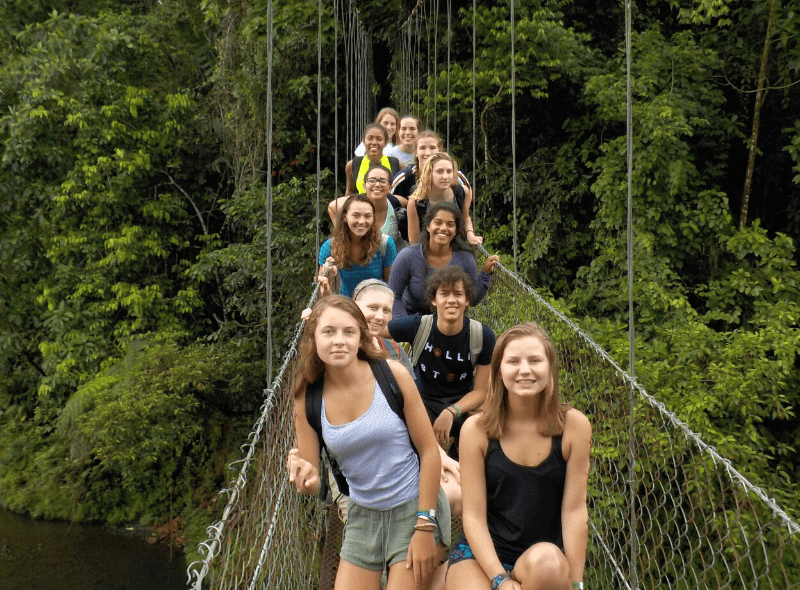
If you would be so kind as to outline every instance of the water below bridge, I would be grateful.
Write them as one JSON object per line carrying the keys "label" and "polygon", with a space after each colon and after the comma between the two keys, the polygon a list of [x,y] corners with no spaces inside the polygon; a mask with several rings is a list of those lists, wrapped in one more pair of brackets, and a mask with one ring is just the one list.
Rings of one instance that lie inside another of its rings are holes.
{"label": "water below bridge", "polygon": [[125,529],[113,530],[97,525],[47,521],[42,521],[0,510],[0,590],[177,590],[186,588],[186,564],[183,556],[170,558],[169,550],[162,546],[148,544],[140,534]]}

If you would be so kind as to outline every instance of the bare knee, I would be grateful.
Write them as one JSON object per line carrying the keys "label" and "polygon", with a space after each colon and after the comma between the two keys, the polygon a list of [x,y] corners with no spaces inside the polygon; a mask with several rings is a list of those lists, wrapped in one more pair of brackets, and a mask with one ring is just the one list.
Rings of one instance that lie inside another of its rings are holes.
{"label": "bare knee", "polygon": [[530,547],[517,561],[514,568],[514,576],[521,584],[524,590],[563,590],[570,587],[569,572],[569,565],[562,551],[555,544],[542,542]]}

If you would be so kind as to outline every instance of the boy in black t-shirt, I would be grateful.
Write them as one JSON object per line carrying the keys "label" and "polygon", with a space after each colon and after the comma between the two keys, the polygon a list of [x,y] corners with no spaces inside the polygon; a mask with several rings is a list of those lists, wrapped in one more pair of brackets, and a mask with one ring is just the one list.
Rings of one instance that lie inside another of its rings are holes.
{"label": "boy in black t-shirt", "polygon": [[[434,313],[431,329],[414,364],[415,376],[421,396],[433,425],[437,440],[444,445],[452,435],[457,440],[461,425],[469,412],[477,409],[484,401],[488,387],[489,367],[496,337],[488,326],[465,317],[465,313],[475,293],[474,285],[468,275],[458,266],[447,266],[436,271],[427,281],[426,297]],[[423,320],[421,313],[389,321],[388,330],[392,338],[400,342],[414,342]],[[476,336],[480,345],[476,360],[472,358],[471,348],[477,349]],[[471,330],[470,322],[480,324]]]}

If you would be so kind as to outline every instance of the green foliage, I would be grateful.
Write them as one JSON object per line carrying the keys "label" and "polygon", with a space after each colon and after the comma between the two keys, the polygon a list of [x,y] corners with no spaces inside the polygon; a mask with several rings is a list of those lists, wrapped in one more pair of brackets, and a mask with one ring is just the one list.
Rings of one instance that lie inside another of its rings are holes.
{"label": "green foliage", "polygon": [[[138,521],[147,524],[162,514],[196,507],[220,485],[221,467],[235,451],[257,405],[258,384],[263,375],[263,362],[253,362],[246,347],[195,344],[182,349],[173,341],[132,344],[122,360],[78,389],[66,404],[46,445],[43,439],[29,449],[16,448],[16,439],[3,440],[4,460],[0,469],[0,489],[10,508],[23,507],[40,516],[77,519],[101,519],[113,522]],[[14,434],[33,441],[34,430],[18,426]],[[27,479],[37,485],[23,485]]]}
{"label": "green foliage", "polygon": [[[47,517],[153,522],[174,510],[199,537],[226,461],[232,457],[264,389],[268,310],[272,312],[273,362],[280,360],[307,297],[316,263],[316,183],[317,3],[274,3],[273,134],[267,137],[267,1],[201,0],[51,2],[28,7],[14,0],[0,6],[0,263],[0,498],[12,508]],[[715,0],[649,0],[637,6],[633,41],[635,278],[637,375],[653,393],[785,505],[798,505],[798,351],[797,188],[800,184],[800,123],[785,118],[798,111],[797,0],[780,3],[763,136],[754,185],[764,197],[759,220],[744,229],[733,228],[746,138],[751,125],[752,87],[764,38],[763,17],[768,2],[738,3]],[[625,78],[621,9],[584,0],[515,3],[517,208],[520,271],[527,279],[555,295],[616,358],[627,358]],[[417,97],[428,126],[443,131],[449,107],[452,151],[475,183],[475,226],[507,263],[512,249],[510,26],[507,3],[481,3],[476,12],[477,161],[472,161],[472,9],[461,6],[453,25],[450,77],[440,63]],[[322,167],[334,166],[334,136],[334,85],[342,102],[348,89],[332,76],[337,47],[328,6],[322,22]],[[395,28],[408,17],[401,2],[357,4],[379,50],[396,45]],[[266,183],[273,183],[272,250],[267,251]],[[322,207],[336,191],[331,172],[320,177]],[[266,265],[272,255],[272,308],[268,309]],[[440,58],[447,42],[440,18],[437,38]],[[267,148],[272,152],[272,177],[266,173]]]}
{"label": "green foliage", "polygon": [[783,148],[783,150],[789,153],[795,165],[792,170],[797,173],[792,180],[794,183],[800,185],[800,118],[794,121],[794,127],[785,129],[784,132],[788,134],[793,134],[788,145]]}

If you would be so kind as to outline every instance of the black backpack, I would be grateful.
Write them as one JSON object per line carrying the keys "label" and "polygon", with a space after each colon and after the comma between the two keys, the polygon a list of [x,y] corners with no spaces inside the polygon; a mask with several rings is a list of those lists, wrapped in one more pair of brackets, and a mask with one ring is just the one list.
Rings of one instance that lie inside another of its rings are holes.
{"label": "black backpack", "polygon": [[[334,478],[341,493],[349,497],[349,486],[336,461],[330,454],[323,437],[321,420],[322,402],[322,394],[324,379],[324,375],[306,387],[305,401],[306,417],[310,425],[316,433],[319,439],[321,452],[328,458]],[[406,421],[403,409],[404,405],[404,398],[399,386],[386,361],[381,359],[369,363],[376,380],[390,407],[406,425]],[[324,498],[327,494],[327,480],[321,476],[320,498]],[[418,453],[411,440],[411,447],[418,456]]]}

